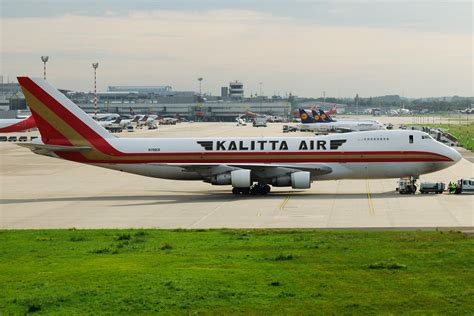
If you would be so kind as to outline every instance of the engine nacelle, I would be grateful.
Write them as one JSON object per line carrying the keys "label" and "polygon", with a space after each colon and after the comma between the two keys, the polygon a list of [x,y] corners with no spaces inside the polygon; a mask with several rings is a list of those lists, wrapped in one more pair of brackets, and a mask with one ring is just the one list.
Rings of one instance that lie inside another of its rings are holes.
{"label": "engine nacelle", "polygon": [[291,180],[292,188],[297,189],[307,189],[311,187],[311,181],[310,172],[302,171],[300,172],[295,172],[291,174]]}
{"label": "engine nacelle", "polygon": [[210,179],[210,183],[214,185],[227,185],[231,184],[231,173],[227,172],[228,173],[225,173],[214,176]]}
{"label": "engine nacelle", "polygon": [[231,171],[230,176],[231,174],[231,183],[233,187],[240,188],[246,188],[250,187],[252,183],[251,178],[251,172],[250,170],[240,169],[242,170],[237,170]]}
{"label": "engine nacelle", "polygon": [[295,189],[305,189],[310,188],[311,184],[310,176],[310,172],[306,172],[302,171],[300,172],[295,172],[289,175],[287,175],[279,177],[272,179],[272,185],[277,187],[281,187],[290,186]]}
{"label": "engine nacelle", "polygon": [[291,176],[289,175],[284,175],[286,176],[282,176],[275,178],[272,179],[272,185],[276,187],[282,187],[291,186]]}

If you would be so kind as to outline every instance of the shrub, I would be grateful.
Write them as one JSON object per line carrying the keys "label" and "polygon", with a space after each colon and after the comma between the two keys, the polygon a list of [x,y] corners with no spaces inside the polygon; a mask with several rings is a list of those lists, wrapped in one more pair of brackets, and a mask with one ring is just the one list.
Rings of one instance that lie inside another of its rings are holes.
{"label": "shrub", "polygon": [[407,267],[408,266],[399,263],[393,262],[377,262],[372,264],[371,264],[367,267],[370,269],[389,269],[387,270],[406,269]]}
{"label": "shrub", "polygon": [[81,241],[85,241],[89,239],[88,238],[81,236],[74,236],[70,238],[70,241],[75,242]]}
{"label": "shrub", "polygon": [[115,253],[109,248],[100,248],[102,249],[97,249],[90,252],[97,254],[102,254]]}
{"label": "shrub", "polygon": [[278,255],[272,259],[275,261],[287,261],[295,259],[293,258],[295,257],[291,254],[285,255],[281,254]]}
{"label": "shrub", "polygon": [[40,237],[36,237],[36,241],[51,241],[51,238],[49,237],[42,236]]}
{"label": "shrub", "polygon": [[169,250],[173,249],[172,245],[168,243],[162,243],[160,247],[161,250]]}
{"label": "shrub", "polygon": [[131,235],[129,234],[124,234],[126,233],[122,234],[121,234],[115,237],[115,240],[120,241],[125,240],[129,240],[131,239]]}

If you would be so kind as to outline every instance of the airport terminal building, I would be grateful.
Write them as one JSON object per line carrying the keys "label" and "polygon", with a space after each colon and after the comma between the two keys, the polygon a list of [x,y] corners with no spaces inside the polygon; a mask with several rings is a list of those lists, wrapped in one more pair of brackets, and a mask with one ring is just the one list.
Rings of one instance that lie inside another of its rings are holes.
{"label": "airport terminal building", "polygon": [[[219,96],[202,95],[193,91],[174,91],[171,86],[109,86],[106,92],[97,92],[97,104],[98,112],[109,112],[122,114],[141,113],[154,114],[167,117],[182,117],[198,121],[234,121],[236,117],[250,111],[259,114],[266,114],[286,118],[290,116],[290,105],[288,99],[275,96],[270,98],[262,96],[248,98],[244,97],[243,84],[237,81],[230,82],[229,89],[222,88],[223,95]],[[94,92],[77,92],[65,90],[60,90],[86,112],[90,113],[94,112]],[[27,110],[27,106],[18,84],[12,83],[8,91],[15,91],[14,98],[5,101],[5,110]]]}

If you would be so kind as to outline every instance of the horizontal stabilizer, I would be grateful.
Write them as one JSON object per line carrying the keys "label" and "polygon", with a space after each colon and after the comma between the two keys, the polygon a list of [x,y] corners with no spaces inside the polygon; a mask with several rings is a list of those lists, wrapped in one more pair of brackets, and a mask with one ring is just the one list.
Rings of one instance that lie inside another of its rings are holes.
{"label": "horizontal stabilizer", "polygon": [[91,150],[91,147],[85,146],[74,146],[52,145],[42,144],[28,143],[16,143],[20,146],[25,147],[36,153],[41,154],[47,154],[55,152],[83,152]]}

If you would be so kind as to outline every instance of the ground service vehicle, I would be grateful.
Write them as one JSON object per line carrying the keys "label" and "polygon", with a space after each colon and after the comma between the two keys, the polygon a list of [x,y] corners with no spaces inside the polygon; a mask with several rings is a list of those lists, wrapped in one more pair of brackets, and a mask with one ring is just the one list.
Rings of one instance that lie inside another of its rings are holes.
{"label": "ground service vehicle", "polygon": [[408,178],[401,178],[398,182],[398,186],[397,190],[399,193],[400,194],[415,194],[415,193],[417,189],[416,183],[416,179]]}
{"label": "ground service vehicle", "polygon": [[443,192],[445,189],[445,184],[441,182],[434,182],[436,183],[428,182],[424,182],[422,183],[421,183],[419,191],[424,194],[430,193],[434,193],[438,194],[443,193]]}
{"label": "ground service vehicle", "polygon": [[458,180],[457,187],[455,192],[456,194],[467,193],[473,193],[474,191],[474,178],[469,178],[471,179],[462,179]]}
{"label": "ground service vehicle", "polygon": [[255,121],[253,123],[253,127],[267,127],[267,123],[265,119],[255,119]]}

